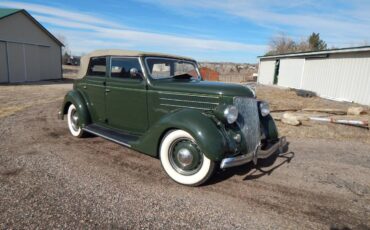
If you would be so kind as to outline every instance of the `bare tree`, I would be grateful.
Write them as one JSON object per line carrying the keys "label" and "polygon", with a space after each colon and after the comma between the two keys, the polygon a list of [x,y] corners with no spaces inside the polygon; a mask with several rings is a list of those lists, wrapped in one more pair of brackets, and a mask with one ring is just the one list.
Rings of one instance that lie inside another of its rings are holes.
{"label": "bare tree", "polygon": [[273,37],[272,37],[269,43],[269,50],[267,54],[270,55],[282,54],[286,53],[295,52],[296,50],[296,42],[285,34],[283,33],[281,33],[277,35]]}
{"label": "bare tree", "polygon": [[71,52],[69,48],[69,45],[67,39],[64,35],[60,34],[57,34],[55,35],[58,40],[62,43],[63,43],[64,46],[62,48],[62,60],[63,64],[67,64],[69,61],[71,57]]}
{"label": "bare tree", "polygon": [[271,38],[271,39],[269,43],[269,50],[266,55],[273,55],[290,53],[295,52],[301,52],[312,51],[323,50],[327,48],[327,44],[320,38],[320,34],[318,33],[312,33],[309,37],[303,38],[299,42],[295,41],[284,33],[281,33]]}
{"label": "bare tree", "polygon": [[63,54],[68,53],[70,56],[71,50],[70,52],[69,44],[67,39],[64,35],[60,34],[55,34],[55,36],[62,44],[63,42],[64,47],[62,47],[62,52]]}

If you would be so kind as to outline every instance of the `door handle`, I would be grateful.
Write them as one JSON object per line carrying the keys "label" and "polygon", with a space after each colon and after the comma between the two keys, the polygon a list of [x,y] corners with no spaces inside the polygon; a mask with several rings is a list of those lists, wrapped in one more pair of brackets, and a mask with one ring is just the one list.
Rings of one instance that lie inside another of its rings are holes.
{"label": "door handle", "polygon": [[87,89],[87,86],[85,85],[82,87],[85,89]]}
{"label": "door handle", "polygon": [[110,89],[106,89],[105,92],[110,92],[111,90]]}

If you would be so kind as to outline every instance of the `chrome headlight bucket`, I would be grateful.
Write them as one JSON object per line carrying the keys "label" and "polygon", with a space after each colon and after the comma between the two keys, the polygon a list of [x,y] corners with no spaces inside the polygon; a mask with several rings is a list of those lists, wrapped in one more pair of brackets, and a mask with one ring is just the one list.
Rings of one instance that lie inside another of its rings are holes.
{"label": "chrome headlight bucket", "polygon": [[238,110],[235,106],[231,105],[227,107],[224,111],[224,116],[229,124],[231,124],[235,122],[237,120],[238,116]]}
{"label": "chrome headlight bucket", "polygon": [[263,101],[262,100],[259,104],[260,111],[262,116],[265,117],[270,114],[270,110],[269,105],[267,102]]}
{"label": "chrome headlight bucket", "polygon": [[237,120],[238,116],[238,109],[233,105],[221,105],[216,108],[215,113],[216,117],[220,120],[229,124],[232,124]]}

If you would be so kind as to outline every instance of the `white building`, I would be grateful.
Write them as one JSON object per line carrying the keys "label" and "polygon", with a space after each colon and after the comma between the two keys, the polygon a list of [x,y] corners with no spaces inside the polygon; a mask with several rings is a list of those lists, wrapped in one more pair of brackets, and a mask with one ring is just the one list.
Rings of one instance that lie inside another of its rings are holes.
{"label": "white building", "polygon": [[331,99],[349,101],[367,105],[370,105],[370,46],[362,47],[335,49],[323,51],[295,53],[289,54],[269,56],[261,56],[260,59],[258,79],[258,83],[269,85],[275,85],[297,89],[309,90],[314,92],[319,96]]}

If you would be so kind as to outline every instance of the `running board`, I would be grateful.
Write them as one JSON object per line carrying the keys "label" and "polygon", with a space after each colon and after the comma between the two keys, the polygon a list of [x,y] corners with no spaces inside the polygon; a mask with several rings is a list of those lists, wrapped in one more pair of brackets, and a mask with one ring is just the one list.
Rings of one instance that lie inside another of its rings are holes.
{"label": "running board", "polygon": [[112,130],[95,124],[91,124],[82,129],[87,132],[98,136],[116,143],[127,147],[131,147],[131,145],[127,143],[129,143],[138,140],[138,137],[136,136]]}

